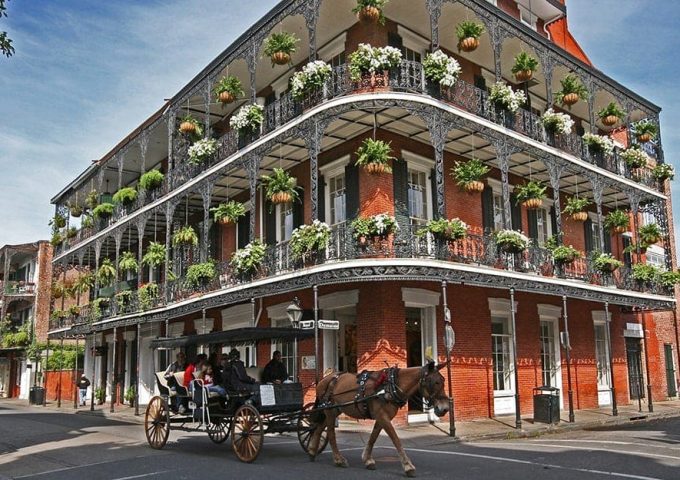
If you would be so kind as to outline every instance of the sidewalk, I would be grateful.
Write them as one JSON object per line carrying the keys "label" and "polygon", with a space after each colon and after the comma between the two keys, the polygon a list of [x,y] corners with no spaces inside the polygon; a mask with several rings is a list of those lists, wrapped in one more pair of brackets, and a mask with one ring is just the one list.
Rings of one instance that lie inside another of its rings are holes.
{"label": "sidewalk", "polygon": [[[634,422],[646,422],[680,416],[680,400],[654,402],[654,413],[649,412],[646,403],[642,403],[642,412],[639,412],[637,404],[619,406],[618,416],[613,416],[611,408],[584,410],[575,410],[575,423],[568,423],[568,412],[561,411],[561,422],[555,426],[541,423],[534,423],[530,415],[522,417],[522,430],[515,429],[515,415],[456,422],[456,438],[449,437],[449,422],[416,425],[399,428],[400,436],[405,439],[413,439],[426,436],[432,444],[456,441],[470,441],[492,439],[526,438],[546,434],[588,429],[605,426],[625,425]],[[112,414],[108,405],[95,406],[95,410],[91,411],[89,406],[73,409],[73,402],[65,402],[60,409],[55,402],[48,402],[47,407],[37,406],[29,406],[27,400],[5,399],[0,401],[0,406],[7,404],[18,407],[24,407],[38,411],[44,408],[50,411],[83,415],[94,415],[131,423],[144,423],[145,406],[140,406],[140,416],[134,416],[134,408],[124,405],[117,406]],[[365,421],[341,420],[338,427],[339,432],[369,433],[372,429],[372,422]]]}

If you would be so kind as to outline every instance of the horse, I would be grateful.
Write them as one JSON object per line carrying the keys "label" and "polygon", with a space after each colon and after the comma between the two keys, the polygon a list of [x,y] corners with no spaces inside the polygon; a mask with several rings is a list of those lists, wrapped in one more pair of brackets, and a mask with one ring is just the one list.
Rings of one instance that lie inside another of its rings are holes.
{"label": "horse", "polygon": [[405,474],[409,477],[415,476],[415,468],[406,454],[391,422],[400,408],[406,404],[409,398],[419,392],[427,407],[434,409],[434,413],[439,417],[443,417],[449,411],[449,399],[444,392],[444,378],[439,372],[446,364],[437,365],[432,361],[422,367],[400,368],[392,367],[377,371],[365,371],[358,375],[344,372],[331,374],[321,379],[316,388],[317,397],[315,404],[317,413],[312,419],[316,426],[311,438],[308,453],[313,462],[318,452],[321,436],[326,428],[335,465],[339,467],[349,467],[348,463],[338,450],[335,433],[335,419],[341,412],[355,419],[374,419],[375,423],[371,434],[362,454],[362,461],[367,469],[373,470],[377,467],[372,455],[373,447],[381,431],[384,430],[392,441],[399,455]]}

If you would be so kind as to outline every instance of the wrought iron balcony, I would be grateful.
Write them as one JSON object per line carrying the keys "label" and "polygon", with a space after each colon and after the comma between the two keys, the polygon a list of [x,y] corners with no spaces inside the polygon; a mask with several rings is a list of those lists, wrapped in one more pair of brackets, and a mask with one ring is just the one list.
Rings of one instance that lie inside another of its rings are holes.
{"label": "wrought iron balcony", "polygon": [[0,282],[0,289],[5,295],[12,296],[29,296],[35,294],[35,283],[31,282],[21,281],[8,281],[4,282]]}

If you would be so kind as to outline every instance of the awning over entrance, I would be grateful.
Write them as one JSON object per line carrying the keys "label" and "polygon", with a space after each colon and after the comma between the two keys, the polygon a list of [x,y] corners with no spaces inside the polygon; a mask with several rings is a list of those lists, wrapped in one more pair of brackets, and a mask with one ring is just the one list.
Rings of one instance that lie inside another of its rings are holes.
{"label": "awning over entrance", "polygon": [[313,330],[301,330],[290,328],[265,328],[249,327],[210,333],[202,335],[193,335],[181,337],[170,337],[158,338],[151,341],[150,348],[156,349],[161,348],[165,349],[185,347],[191,345],[205,345],[220,344],[232,346],[236,346],[250,344],[265,340],[275,342],[282,342],[291,341],[295,339],[301,340],[313,337]]}

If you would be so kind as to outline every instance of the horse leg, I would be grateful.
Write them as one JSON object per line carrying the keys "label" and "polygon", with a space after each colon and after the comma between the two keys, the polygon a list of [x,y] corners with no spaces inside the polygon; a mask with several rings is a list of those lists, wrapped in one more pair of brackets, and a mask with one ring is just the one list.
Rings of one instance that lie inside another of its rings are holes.
{"label": "horse leg", "polygon": [[312,462],[314,462],[316,458],[322,435],[323,431],[326,427],[325,421],[319,424],[314,430],[312,434],[308,448],[308,453]]}
{"label": "horse leg", "polygon": [[336,415],[327,415],[326,427],[328,428],[328,437],[332,450],[334,462],[335,466],[340,467],[346,468],[349,466],[348,462],[344,456],[340,452],[338,448],[336,439],[335,430],[335,421]]}
{"label": "horse leg", "polygon": [[362,453],[362,460],[366,468],[373,471],[376,467],[375,461],[372,457],[372,450],[382,428],[378,422],[375,422],[373,429],[366,445]]}
{"label": "horse leg", "polygon": [[389,419],[384,419],[382,423],[382,428],[384,429],[396,448],[406,475],[409,477],[414,477],[416,473],[416,469],[406,454],[404,450],[400,440],[394,428],[394,427]]}

